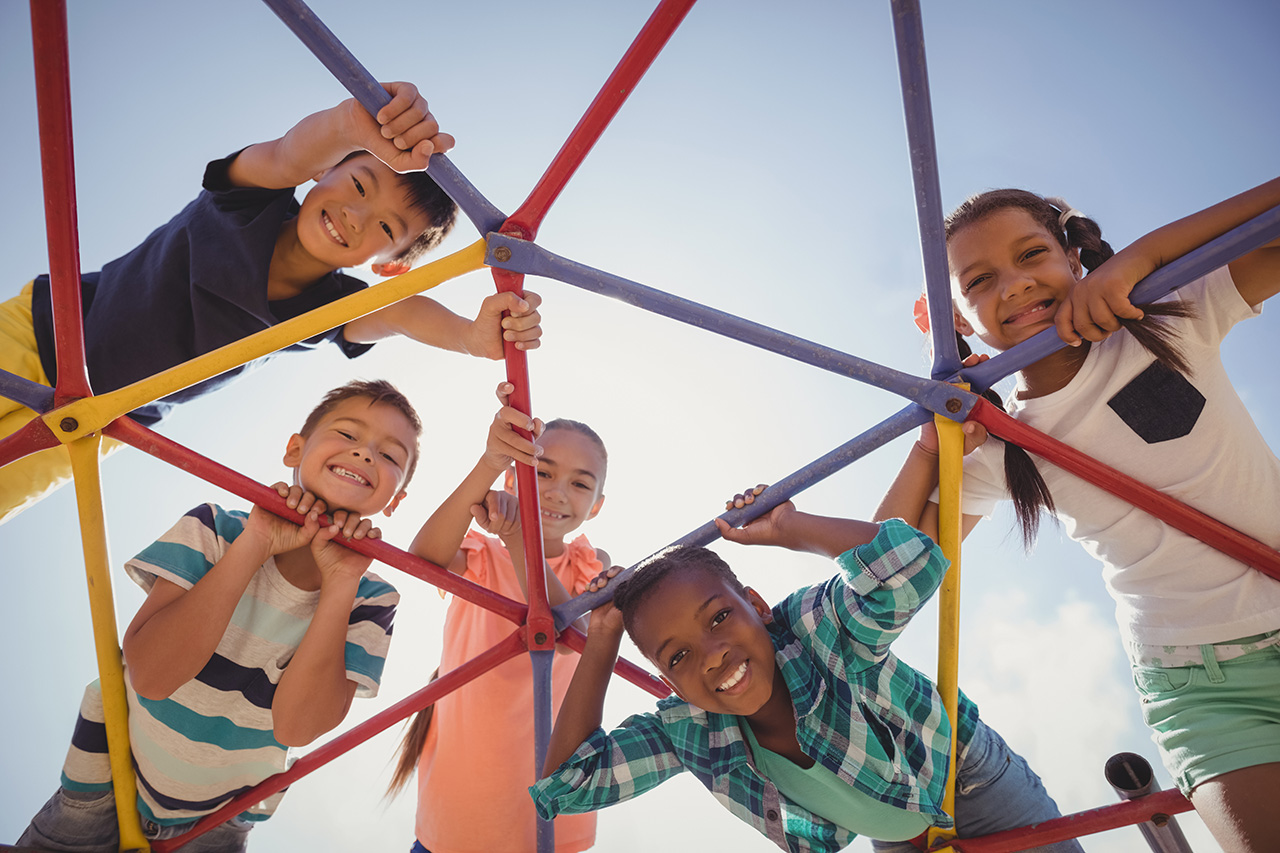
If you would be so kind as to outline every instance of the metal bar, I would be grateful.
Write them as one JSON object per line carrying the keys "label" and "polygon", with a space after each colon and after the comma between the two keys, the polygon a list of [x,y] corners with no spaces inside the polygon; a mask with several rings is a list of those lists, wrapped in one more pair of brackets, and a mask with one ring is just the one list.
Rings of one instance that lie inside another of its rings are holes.
{"label": "metal bar", "polygon": [[[1143,757],[1133,753],[1121,752],[1108,759],[1104,767],[1104,776],[1121,800],[1131,800],[1146,796],[1161,790],[1155,780],[1150,763]],[[1154,853],[1194,853],[1175,818],[1167,816],[1165,820],[1159,822],[1149,821],[1138,824],[1138,828],[1149,846]]]}
{"label": "metal bar", "polygon": [[17,431],[0,440],[0,467],[30,454],[51,447],[56,447],[61,443],[41,419],[35,418]]}
{"label": "metal bar", "polygon": [[44,413],[54,406],[54,392],[52,388],[32,381],[0,369],[0,394],[39,413]]}
{"label": "metal bar", "polygon": [[[1280,206],[1277,206],[1153,272],[1134,287],[1130,297],[1134,304],[1150,303],[1280,236]],[[1055,329],[1046,329],[1031,338],[977,366],[963,369],[960,375],[980,391],[1067,345],[1058,336]]]}
{"label": "metal bar", "polygon": [[571,261],[534,244],[500,234],[489,234],[486,262],[489,266],[514,270],[557,280],[588,291],[620,300],[632,305],[789,358],[893,392],[933,411],[962,421],[977,397],[959,393],[948,383],[913,376],[641,284]]}
{"label": "metal bar", "polygon": [[52,298],[56,361],[58,365],[55,400],[60,403],[92,394],[86,367],[80,287],[80,260],[79,256],[65,0],[30,0],[42,170]]}
{"label": "metal bar", "polygon": [[540,224],[562,190],[598,140],[688,12],[696,0],[663,0],[649,18],[525,201],[507,220],[500,230],[527,240],[535,239]]}
{"label": "metal bar", "polygon": [[118,629],[116,620],[99,469],[101,435],[95,434],[71,444],[68,448],[74,477],[96,658],[103,704],[105,727],[121,850],[148,848],[137,808],[137,792],[128,725],[128,707]]}
{"label": "metal bar", "polygon": [[920,235],[933,351],[932,378],[943,379],[953,375],[962,367],[955,335],[936,148],[922,22],[918,0],[893,0],[892,6],[895,37]]}
{"label": "metal bar", "polygon": [[[547,754],[552,728],[552,666],[555,650],[531,650],[529,654],[532,670],[534,726],[534,779],[541,778],[541,770]],[[554,853],[555,838],[553,821],[537,817],[536,822],[536,843],[538,853]]]}
{"label": "metal bar", "polygon": [[1163,820],[1174,814],[1191,810],[1193,806],[1178,790],[1169,790],[1121,803],[1085,811],[1025,827],[968,839],[958,839],[948,842],[957,853],[1011,853],[1150,820]]}
{"label": "metal bar", "polygon": [[1171,526],[1198,539],[1230,557],[1280,580],[1280,553],[1217,520],[1154,489],[1009,416],[987,401],[980,399],[969,418],[986,427],[990,433],[1026,449],[1160,519]]}
{"label": "metal bar", "polygon": [[[126,418],[121,418],[104,429],[105,433],[224,489],[285,519],[300,523],[302,519],[277,492],[168,439]],[[343,543],[351,549],[433,584],[439,588],[485,608],[517,624],[523,624],[527,606],[462,578],[434,564],[398,549],[379,539],[364,539]]]}
{"label": "metal bar", "polygon": [[248,806],[272,795],[385,730],[412,713],[524,651],[523,628],[517,628],[507,638],[448,673],[399,703],[358,725],[298,759],[287,771],[271,776],[198,821],[192,829],[182,835],[152,843],[152,849],[158,853],[168,853],[240,813]]}
{"label": "metal bar", "polygon": [[[302,0],[263,0],[267,5],[373,117],[392,99],[386,91]],[[432,154],[428,171],[432,178],[460,208],[482,235],[498,229],[507,217],[486,199],[451,162],[445,154]]]}
{"label": "metal bar", "polygon": [[[73,402],[45,416],[46,423],[64,441],[73,440],[98,429],[142,405],[340,325],[483,266],[483,241],[478,241],[468,247],[404,274],[322,306],[117,390]],[[77,425],[70,430],[62,431],[57,428],[67,416]]]}
{"label": "metal bar", "polygon": [[[833,474],[880,446],[929,420],[933,414],[917,406],[910,405],[884,421],[781,480],[773,484],[749,506],[728,511],[719,516],[733,526],[738,526],[765,513],[803,490]],[[567,625],[601,604],[610,600],[618,584],[634,573],[638,563],[620,572],[605,589],[595,592],[586,592],[553,608],[558,626]],[[714,522],[707,522],[674,542],[670,546],[704,546],[720,536]]]}

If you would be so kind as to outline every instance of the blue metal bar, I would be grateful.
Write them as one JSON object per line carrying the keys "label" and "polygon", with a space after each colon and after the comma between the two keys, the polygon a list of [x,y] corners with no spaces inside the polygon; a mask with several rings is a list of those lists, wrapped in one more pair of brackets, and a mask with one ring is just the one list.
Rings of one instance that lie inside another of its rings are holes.
{"label": "blue metal bar", "polygon": [[899,69],[916,200],[932,340],[933,356],[932,378],[942,379],[955,374],[961,366],[955,334],[943,221],[939,175],[921,16],[918,0],[893,0],[892,8]]}
{"label": "blue metal bar", "polygon": [[[303,43],[373,116],[392,99],[386,91],[302,0],[264,0],[265,4],[286,24]],[[455,201],[481,234],[497,230],[507,217],[484,197],[462,174],[443,153],[431,157],[429,172],[434,181]]]}
{"label": "blue metal bar", "polygon": [[[1148,304],[1226,264],[1244,254],[1280,237],[1280,205],[1256,217],[1153,272],[1135,286],[1131,294],[1133,304]],[[1011,349],[975,367],[963,369],[959,375],[980,392],[996,382],[1066,346],[1054,329],[1047,329]]]}
{"label": "blue metal bar", "polygon": [[[532,668],[535,754],[534,779],[541,778],[543,764],[547,754],[552,727],[552,665],[556,652],[551,650],[530,650],[529,654]],[[538,817],[537,821],[536,838],[538,853],[554,853],[554,823]]]}
{"label": "blue metal bar", "polygon": [[958,395],[953,387],[945,383],[906,374],[659,290],[654,289],[561,257],[537,245],[498,233],[489,233],[487,241],[486,265],[558,280],[592,292],[618,299],[643,309],[893,392],[932,411],[963,419],[974,401]]}
{"label": "blue metal bar", "polygon": [[[719,516],[733,526],[739,526],[765,513],[816,483],[820,482],[870,452],[912,429],[932,420],[933,413],[919,406],[912,404],[863,433],[781,480],[773,484],[750,505],[725,512]],[[611,599],[617,586],[635,572],[638,562],[621,572],[604,590],[584,593],[553,608],[557,630],[561,630],[589,611]],[[667,546],[704,546],[721,536],[713,521],[709,521]]]}
{"label": "blue metal bar", "polygon": [[53,407],[54,395],[54,389],[29,380],[4,370],[0,368],[0,395],[28,407],[42,414],[47,412]]}

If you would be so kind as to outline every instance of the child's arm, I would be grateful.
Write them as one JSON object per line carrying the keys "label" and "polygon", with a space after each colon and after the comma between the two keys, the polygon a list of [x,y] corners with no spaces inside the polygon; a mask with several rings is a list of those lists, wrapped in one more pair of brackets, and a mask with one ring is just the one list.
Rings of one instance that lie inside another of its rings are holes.
{"label": "child's arm", "polygon": [[484,506],[491,484],[510,465],[517,461],[532,465],[536,463],[538,449],[534,443],[515,432],[513,427],[518,425],[538,435],[541,431],[541,423],[505,404],[506,397],[515,389],[505,381],[498,386],[498,394],[504,404],[491,423],[485,452],[469,474],[422,526],[410,547],[410,552],[459,574],[465,571],[465,558],[458,549],[472,520],[477,517],[472,508]]}
{"label": "child's arm", "polygon": [[[939,450],[936,426],[931,422],[921,426],[919,438],[909,451],[901,469],[873,515],[873,521],[880,522],[899,517],[937,542],[938,538],[939,505],[929,499],[939,483]],[[986,429],[973,421],[962,425],[965,436],[965,455],[987,440]],[[967,537],[982,517],[978,515],[962,515],[962,538]]]}
{"label": "child's arm", "polygon": [[[1069,298],[1059,307],[1055,320],[1059,337],[1075,346],[1082,338],[1098,342],[1120,328],[1119,319],[1141,319],[1144,313],[1130,302],[1129,295],[1135,284],[1154,271],[1232,229],[1280,204],[1280,177],[1211,207],[1150,232],[1119,252],[1072,288]],[[1229,268],[1243,299],[1255,307],[1280,290],[1280,239],[1229,263]]]}
{"label": "child's arm", "polygon": [[454,313],[430,298],[415,294],[401,301],[347,323],[343,328],[343,338],[352,343],[372,343],[397,334],[421,343],[447,350],[495,360],[503,358],[503,341],[511,341],[520,350],[535,350],[540,344],[541,329],[538,308],[542,297],[527,290],[522,298],[511,292],[499,292],[484,298],[475,320],[469,320]]}
{"label": "child's arm", "polygon": [[275,738],[287,746],[304,746],[339,725],[346,716],[358,685],[348,677],[345,652],[351,615],[361,579],[372,559],[343,546],[337,538],[339,534],[346,539],[380,538],[380,531],[367,520],[341,510],[334,513],[332,525],[316,532],[309,547],[321,575],[319,600],[301,642],[280,678],[272,701],[272,720]]}
{"label": "child's arm", "polygon": [[222,557],[189,590],[163,578],[157,578],[147,598],[124,634],[123,651],[132,685],[139,695],[149,699],[165,699],[181,686],[195,677],[211,659],[251,578],[269,557],[307,545],[319,530],[318,518],[325,506],[311,494],[279,482],[274,487],[306,521],[301,527],[255,506],[244,526],[244,530],[227,548]]}
{"label": "child's arm", "polygon": [[414,85],[408,83],[395,82],[382,84],[393,99],[373,118],[355,99],[349,99],[332,108],[305,117],[281,138],[248,146],[231,163],[227,174],[233,185],[280,189],[298,186],[338,163],[351,152],[367,150],[398,173],[426,170],[431,153],[442,153],[453,147],[454,139],[448,134],[440,133],[438,124]]}

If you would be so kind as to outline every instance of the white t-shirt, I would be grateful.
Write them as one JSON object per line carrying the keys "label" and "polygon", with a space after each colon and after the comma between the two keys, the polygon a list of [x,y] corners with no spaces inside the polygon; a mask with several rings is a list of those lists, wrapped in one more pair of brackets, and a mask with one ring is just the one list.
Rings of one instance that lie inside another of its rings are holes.
{"label": "white t-shirt", "polygon": [[[1007,403],[1015,418],[1233,527],[1271,547],[1280,549],[1280,461],[1267,445],[1229,381],[1221,361],[1219,344],[1235,323],[1261,314],[1242,300],[1226,267],[1185,286],[1175,295],[1196,306],[1196,318],[1163,320],[1178,328],[1178,341],[1194,371],[1190,378],[1162,369],[1129,334],[1119,333],[1092,347],[1078,374],[1062,389],[1045,397]],[[1033,455],[1070,537],[1103,563],[1104,580],[1114,600],[1121,633],[1129,644],[1197,645],[1234,639],[1280,627],[1280,582],[1223,554],[1095,486]],[[990,440],[964,460],[963,513],[990,516],[997,501],[1008,498],[1003,472],[1003,442]]]}

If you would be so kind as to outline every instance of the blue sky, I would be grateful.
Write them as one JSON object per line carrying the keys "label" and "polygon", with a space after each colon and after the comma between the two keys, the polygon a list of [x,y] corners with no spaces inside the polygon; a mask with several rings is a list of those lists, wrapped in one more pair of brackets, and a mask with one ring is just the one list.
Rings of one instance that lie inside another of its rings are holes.
{"label": "blue sky", "polygon": [[[738,1],[696,6],[544,222],[539,242],[562,255],[902,370],[927,374],[927,353],[910,317],[923,278],[888,3]],[[1276,175],[1278,7],[1262,2],[1005,2],[923,5],[944,207],[991,186],[1018,186],[1061,196],[1098,220],[1113,246]],[[544,299],[545,346],[530,358],[535,414],[587,420],[607,441],[611,460],[605,509],[583,532],[628,564],[704,522],[741,486],[777,480],[900,409],[898,398],[551,281],[527,281]],[[92,270],[126,251],[195,196],[205,161],[279,134],[304,115],[340,101],[346,94],[265,7],[245,0],[208,5],[135,1],[111,5],[69,2],[72,88],[82,266]],[[451,159],[499,207],[509,212],[524,198],[652,9],[648,3],[538,2],[347,4],[317,0],[312,7],[378,78],[416,81],[459,144]],[[1100,768],[1116,750],[1156,757],[1141,723],[1098,567],[1050,525],[1028,558],[1000,515],[966,542],[961,682],[988,720],[1031,760],[1066,811],[1112,802]],[[402,386],[426,416],[426,449],[409,497],[383,531],[402,547],[480,453],[502,366],[391,341],[352,363],[335,353],[279,358],[233,387],[182,409],[161,432],[263,482],[282,478],[284,443],[322,392],[353,377],[386,377]],[[81,692],[94,668],[73,495],[67,488],[0,529],[0,555],[16,593],[0,628],[12,698],[0,713],[0,840],[13,840],[55,786]],[[253,833],[258,849],[407,849],[412,839],[412,798],[382,802],[395,735],[391,732],[293,787],[277,816]],[[0,3],[3,225],[7,298],[47,266],[27,8]],[[773,849],[767,841],[730,817],[688,777],[601,815],[597,850]],[[195,503],[238,499],[129,449],[103,465],[112,560],[117,569]],[[398,700],[423,683],[438,659],[444,603],[432,588],[387,569],[405,596],[381,696],[353,707],[352,723]],[[1276,327],[1270,313],[1233,331],[1224,349],[1228,370],[1272,446],[1280,439],[1270,361]],[[862,516],[871,513],[908,445],[909,437],[871,455],[797,499],[805,510]],[[771,601],[832,571],[818,559],[723,544],[720,552]],[[928,673],[934,669],[934,610],[927,610],[900,641],[899,654]],[[444,284],[432,295],[469,314],[493,285],[484,272]],[[621,684],[609,695],[608,722],[648,705],[646,695]],[[118,619],[126,625],[142,596],[120,572],[116,580]],[[1134,850],[1136,829],[1089,839],[1089,851]],[[1214,849],[1195,817],[1182,819],[1200,850]],[[445,247],[458,250],[476,237],[463,225]]]}

